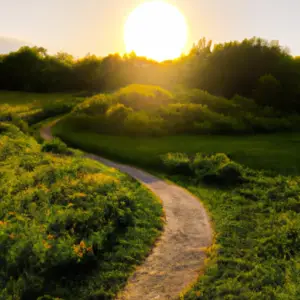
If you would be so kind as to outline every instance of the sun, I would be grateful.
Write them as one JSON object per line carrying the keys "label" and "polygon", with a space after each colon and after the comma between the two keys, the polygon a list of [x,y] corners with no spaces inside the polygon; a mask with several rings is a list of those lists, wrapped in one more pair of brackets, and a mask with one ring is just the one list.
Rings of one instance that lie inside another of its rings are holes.
{"label": "sun", "polygon": [[127,53],[134,51],[139,56],[143,56],[160,61],[176,58],[180,56],[184,49],[187,41],[187,27],[185,19],[181,12],[174,6],[162,1],[151,1],[142,4],[135,9],[129,16],[125,25],[124,36]]}

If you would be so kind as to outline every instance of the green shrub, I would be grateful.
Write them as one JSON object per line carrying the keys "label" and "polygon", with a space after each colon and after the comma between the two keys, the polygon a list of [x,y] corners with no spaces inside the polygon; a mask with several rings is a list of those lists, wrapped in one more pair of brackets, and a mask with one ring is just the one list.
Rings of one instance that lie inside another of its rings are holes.
{"label": "green shrub", "polygon": [[192,168],[196,175],[198,179],[202,180],[207,183],[220,184],[224,185],[241,183],[242,178],[242,167],[238,164],[231,161],[226,155],[222,153],[218,153],[214,155],[206,155],[201,153],[197,153],[192,163]]}
{"label": "green shrub", "polygon": [[67,145],[59,139],[57,138],[55,138],[50,141],[45,141],[42,145],[42,146],[41,150],[44,152],[49,152],[57,154],[70,154],[70,152],[68,149]]}
{"label": "green shrub", "polygon": [[163,119],[158,116],[154,115],[154,116],[147,113],[147,112],[140,111],[138,112],[134,112],[128,115],[124,122],[124,133],[131,135],[159,136],[164,134],[165,133]]}
{"label": "green shrub", "polygon": [[168,153],[166,154],[161,156],[161,159],[167,171],[172,174],[185,175],[191,175],[192,173],[190,166],[190,159],[187,154],[181,153]]}
{"label": "green shrub", "polygon": [[117,92],[113,94],[116,101],[135,110],[149,110],[157,109],[161,106],[173,102],[173,95],[168,91],[158,86],[133,84],[121,89]]}
{"label": "green shrub", "polygon": [[95,115],[104,115],[113,103],[114,102],[112,96],[105,94],[99,94],[87,99],[83,102],[76,106],[73,111],[76,114],[84,114],[92,116]]}

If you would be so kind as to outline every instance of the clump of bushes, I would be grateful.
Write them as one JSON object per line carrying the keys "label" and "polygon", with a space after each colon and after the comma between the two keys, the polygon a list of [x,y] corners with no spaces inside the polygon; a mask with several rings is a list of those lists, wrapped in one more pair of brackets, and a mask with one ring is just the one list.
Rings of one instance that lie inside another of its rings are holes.
{"label": "clump of bushes", "polygon": [[212,184],[227,185],[235,185],[244,181],[245,181],[245,171],[242,166],[230,160],[228,156],[222,153],[212,154],[214,155],[209,155],[201,153],[197,153],[194,157],[190,157],[184,153],[168,153],[161,156],[161,159],[167,171],[168,171],[172,174],[185,175],[191,175],[203,182]]}
{"label": "clump of bushes", "polygon": [[67,145],[59,139],[57,138],[55,138],[49,141],[45,141],[42,146],[41,150],[44,152],[49,152],[57,154],[69,154],[71,153],[68,149]]}
{"label": "clump of bushes", "polygon": [[208,183],[231,184],[236,184],[242,181],[243,174],[242,173],[242,167],[238,164],[232,161],[224,154],[220,153],[213,155],[206,155],[201,153],[197,153],[191,165],[194,172],[198,179],[202,180]]}
{"label": "clump of bushes", "polygon": [[77,130],[86,130],[104,134],[126,135],[133,136],[161,136],[169,134],[246,134],[259,132],[266,133],[283,131],[300,130],[299,117],[286,117],[273,108],[258,106],[254,100],[235,95],[231,100],[223,97],[214,96],[204,91],[195,89],[191,90],[182,90],[174,94],[157,86],[133,84],[123,88],[116,92],[109,94],[99,94],[87,99],[75,107],[69,117],[64,120],[63,124]]}
{"label": "clump of bushes", "polygon": [[173,100],[173,95],[168,91],[158,86],[148,85],[143,85],[133,84],[119,90],[119,91],[114,94],[116,101],[135,110],[153,110],[153,109],[157,110],[160,106],[170,104]]}
{"label": "clump of bushes", "polygon": [[176,174],[191,175],[192,171],[190,167],[190,159],[187,154],[183,153],[168,153],[166,154],[161,156],[162,161],[166,169],[169,173]]}

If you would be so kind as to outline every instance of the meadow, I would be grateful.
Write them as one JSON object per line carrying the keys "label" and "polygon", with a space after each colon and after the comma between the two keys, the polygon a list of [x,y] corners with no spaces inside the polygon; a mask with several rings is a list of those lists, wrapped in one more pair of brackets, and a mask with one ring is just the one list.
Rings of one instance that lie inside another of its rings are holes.
{"label": "meadow", "polygon": [[212,153],[220,152],[225,153],[234,160],[242,164],[258,170],[263,169],[273,172],[288,175],[300,175],[300,158],[298,154],[300,150],[300,134],[295,133],[264,135],[235,136],[203,135],[195,135],[155,137],[134,137],[99,134],[87,131],[75,131],[62,123],[58,123],[53,129],[54,134],[70,144],[86,151],[100,154],[109,158],[118,160],[126,163],[138,165],[154,171],[160,170],[161,164],[160,155],[170,152],[184,152],[190,155],[196,154],[197,152]]}

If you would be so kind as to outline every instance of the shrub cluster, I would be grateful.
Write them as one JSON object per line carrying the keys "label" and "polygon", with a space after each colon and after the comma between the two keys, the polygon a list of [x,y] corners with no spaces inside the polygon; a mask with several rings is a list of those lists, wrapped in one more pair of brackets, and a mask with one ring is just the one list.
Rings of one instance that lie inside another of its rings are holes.
{"label": "shrub cluster", "polygon": [[197,153],[194,157],[190,157],[183,153],[168,153],[160,157],[166,170],[171,174],[184,175],[188,175],[192,176],[198,180],[206,183],[222,185],[224,186],[233,185],[244,182],[246,180],[246,176],[247,172],[243,170],[242,166],[230,160],[225,154],[221,153],[210,155],[205,154],[201,153]]}
{"label": "shrub cluster", "polygon": [[[100,299],[111,299],[124,284],[135,266],[145,257],[162,227],[161,214],[162,216],[161,204],[148,193],[141,185],[115,170],[83,158],[68,156],[55,156],[41,151],[41,146],[31,137],[23,133],[16,127],[10,124],[0,122],[0,286],[0,299],[86,299],[96,297]],[[65,154],[66,146],[57,140],[43,144],[42,150]]]}
{"label": "shrub cluster", "polygon": [[131,85],[111,94],[100,94],[89,98],[75,107],[72,114],[64,121],[78,130],[86,130],[100,133],[137,136],[159,136],[169,134],[233,134],[256,133],[266,133],[282,131],[295,131],[300,130],[300,117],[296,115],[285,116],[269,107],[260,107],[252,100],[237,96],[231,99],[214,96],[200,90],[180,90],[173,94],[159,87],[144,85]]}

